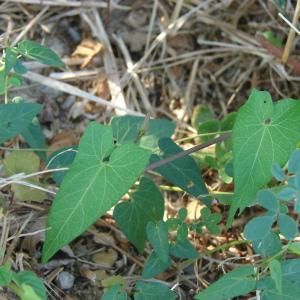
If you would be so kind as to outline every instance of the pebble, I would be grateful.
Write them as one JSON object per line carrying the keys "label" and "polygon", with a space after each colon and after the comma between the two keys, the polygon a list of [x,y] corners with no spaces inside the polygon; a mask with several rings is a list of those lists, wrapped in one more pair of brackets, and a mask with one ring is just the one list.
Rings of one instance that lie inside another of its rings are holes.
{"label": "pebble", "polygon": [[66,290],[68,290],[72,288],[73,287],[75,278],[71,273],[67,272],[64,271],[59,274],[57,281],[57,283],[61,289]]}

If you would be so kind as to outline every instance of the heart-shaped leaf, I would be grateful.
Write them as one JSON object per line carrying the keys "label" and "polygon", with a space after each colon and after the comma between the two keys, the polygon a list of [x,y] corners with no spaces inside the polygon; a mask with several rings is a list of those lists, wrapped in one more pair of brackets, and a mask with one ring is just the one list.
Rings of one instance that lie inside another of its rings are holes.
{"label": "heart-shaped leaf", "polygon": [[5,104],[0,105],[0,144],[11,138],[12,138],[19,134],[23,132],[24,128],[26,128],[32,121],[35,115],[41,111],[42,107],[41,105],[33,103],[11,103]]}
{"label": "heart-shaped leaf", "polygon": [[40,44],[33,41],[26,40],[22,40],[18,45],[16,49],[17,52],[28,58],[37,60],[42,63],[48,65],[56,67],[64,67],[64,64],[56,53],[52,50]]}
{"label": "heart-shaped leaf", "polygon": [[80,142],[79,151],[70,169],[65,176],[59,191],[56,196],[53,203],[48,220],[48,229],[46,235],[46,239],[43,250],[43,262],[47,261],[53,254],[63,246],[75,238],[85,230],[102,215],[110,209],[127,191],[143,171],[149,160],[150,152],[133,144],[126,144],[119,147],[114,147],[112,127],[104,126],[95,123],[91,123],[86,130]]}
{"label": "heart-shaped leaf", "polygon": [[156,252],[162,261],[166,263],[168,261],[169,257],[169,253],[168,232],[168,228],[166,223],[162,221],[160,221],[156,224],[152,223],[154,222],[148,222],[146,230],[148,239],[153,247],[155,252]]}
{"label": "heart-shaped leaf", "polygon": [[254,203],[257,191],[272,178],[271,168],[274,163],[278,163],[281,167],[286,163],[300,138],[300,101],[289,99],[284,99],[273,105],[269,92],[253,90],[246,104],[240,109],[237,119],[233,128],[233,156],[234,174],[235,190],[228,221],[228,226],[232,223],[235,213],[239,208],[241,212],[245,207]]}
{"label": "heart-shaped leaf", "polygon": [[151,221],[155,222],[160,220],[163,218],[164,210],[164,201],[161,193],[152,180],[146,177],[142,177],[138,190],[131,195],[131,200],[118,204],[114,210],[114,217],[119,227],[127,237],[137,248],[139,252],[143,252],[147,238],[146,233],[146,227],[148,222]]}

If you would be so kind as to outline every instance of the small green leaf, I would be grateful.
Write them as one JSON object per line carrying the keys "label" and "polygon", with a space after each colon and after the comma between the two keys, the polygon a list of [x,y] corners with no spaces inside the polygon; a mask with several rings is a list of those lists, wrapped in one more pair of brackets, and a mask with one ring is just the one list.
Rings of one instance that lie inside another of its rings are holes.
{"label": "small green leaf", "polygon": [[300,138],[300,101],[289,99],[284,99],[273,104],[270,94],[267,92],[253,90],[247,102],[240,110],[234,126],[232,135],[233,141],[233,156],[234,172],[235,190],[227,225],[231,224],[235,214],[238,209],[241,211],[246,207],[254,203],[257,191],[272,178],[271,167],[275,162],[281,166],[286,163]]}
{"label": "small green leaf", "polygon": [[178,212],[178,217],[181,222],[184,222],[185,218],[186,219],[188,212],[186,208],[184,207],[182,207]]}
{"label": "small green leaf", "polygon": [[[186,156],[181,158],[155,169],[158,172],[168,180],[185,191],[198,198],[205,203],[209,205],[211,201],[206,198],[208,191],[201,176],[199,168],[191,156]],[[158,143],[163,154],[160,158],[158,155],[152,155],[150,161],[151,163],[159,161],[161,158],[165,158],[172,155],[183,151],[180,147],[175,144],[171,139],[167,138],[161,138]]]}
{"label": "small green leaf", "polygon": [[270,231],[260,240],[256,240],[252,241],[253,247],[256,253],[264,257],[271,256],[277,253],[281,250],[281,245],[280,241],[278,237],[274,232]]}
{"label": "small green leaf", "polygon": [[7,75],[8,75],[11,69],[13,69],[15,65],[17,60],[17,56],[15,52],[11,49],[10,48],[6,48],[5,51],[4,64],[5,68],[4,68],[6,76]]}
{"label": "small green leaf", "polygon": [[259,240],[263,238],[271,231],[272,225],[274,222],[274,216],[260,216],[254,218],[249,222],[246,225],[244,229],[244,234],[245,238],[252,241]]}
{"label": "small green leaf", "polygon": [[289,216],[285,214],[280,214],[278,219],[280,231],[283,236],[290,240],[294,239],[297,235],[298,233],[298,229],[297,224],[294,220],[294,219]]}
{"label": "small green leaf", "polygon": [[291,259],[284,261],[282,264],[282,275],[285,279],[297,282],[299,285],[300,281],[300,259]]}
{"label": "small green leaf", "polygon": [[209,140],[215,137],[220,129],[220,122],[217,120],[209,120],[205,122],[200,124],[199,123],[198,131],[200,135],[200,139],[204,142]]}
{"label": "small green leaf", "polygon": [[281,39],[275,35],[272,31],[268,30],[270,31],[265,31],[263,34],[263,35],[270,43],[279,48],[282,48],[283,47],[283,43]]}
{"label": "small green leaf", "polygon": [[271,190],[267,189],[262,189],[264,190],[260,190],[257,194],[257,199],[259,204],[263,207],[272,212],[277,212],[279,208],[279,202],[276,196]]}
{"label": "small green leaf", "polygon": [[22,300],[46,300],[47,298],[46,294],[46,290],[42,280],[36,276],[36,274],[32,272],[27,271],[23,271],[15,274],[13,279],[17,284],[17,285],[21,287],[22,291],[19,295],[20,296]]}
{"label": "small green leaf", "polygon": [[207,106],[202,105],[198,105],[194,108],[192,116],[191,121],[192,126],[196,129],[198,129],[199,124],[215,118],[214,114],[211,108]]}
{"label": "small green leaf", "polygon": [[126,292],[124,291],[120,284],[116,284],[118,285],[115,285],[106,291],[102,297],[101,296],[101,300],[128,300]]}
{"label": "small green leaf", "polygon": [[19,42],[17,46],[16,51],[21,54],[27,58],[33,59],[38,61],[44,64],[56,67],[64,67],[65,65],[56,53],[50,49],[35,42],[27,40],[26,40]]}
{"label": "small green leaf", "polygon": [[286,201],[289,201],[295,198],[297,192],[293,187],[289,187],[289,186],[285,188],[280,191],[279,196],[278,194],[279,199]]}
{"label": "small green leaf", "polygon": [[296,283],[288,280],[283,279],[282,282],[282,290],[280,291],[276,288],[275,284],[271,285],[264,289],[263,293],[261,295],[261,300],[299,300],[300,290],[299,284]]}
{"label": "small green leaf", "polygon": [[274,259],[270,261],[268,267],[269,265],[270,273],[271,277],[275,283],[277,289],[280,293],[282,290],[282,275],[281,264],[278,260]]}
{"label": "small green leaf", "polygon": [[167,263],[169,258],[169,253],[168,232],[168,228],[166,223],[162,221],[159,221],[156,225],[152,222],[148,222],[146,229],[148,239],[154,249],[154,250],[163,262]]}
{"label": "small green leaf", "polygon": [[45,262],[57,251],[88,228],[92,224],[118,202],[118,201],[129,189],[143,171],[149,160],[150,152],[133,144],[127,144],[116,147],[113,142],[113,133],[111,127],[101,125],[94,123],[90,123],[81,139],[79,147],[79,151],[70,169],[66,175],[58,193],[57,193],[51,208],[47,227],[50,229],[46,231],[46,238],[43,249],[43,261]]}
{"label": "small green leaf", "polygon": [[147,223],[151,221],[155,222],[163,219],[164,211],[164,201],[161,193],[153,181],[146,177],[142,177],[140,184],[136,192],[131,195],[131,200],[118,204],[115,208],[113,214],[118,226],[131,242],[136,246],[141,254],[144,250],[145,244],[147,239],[146,230]]}
{"label": "small green leaf", "polygon": [[0,286],[6,286],[10,283],[12,279],[12,275],[11,266],[9,263],[5,263],[4,265],[0,266]]}
{"label": "small green leaf", "polygon": [[289,243],[288,250],[291,252],[295,254],[300,255],[300,242],[294,242],[290,244]]}
{"label": "small green leaf", "polygon": [[174,300],[177,298],[175,293],[167,287],[167,286],[160,283],[152,282],[144,282],[140,281],[139,283],[138,281],[135,287],[137,291],[134,295],[134,300],[156,300],[159,298],[165,300]]}
{"label": "small green leaf", "polygon": [[14,71],[19,74],[22,75],[26,73],[27,72],[27,68],[24,66],[20,60],[17,60],[15,65],[14,67]]}
{"label": "small green leaf", "polygon": [[9,78],[8,82],[10,86],[11,85],[15,87],[18,87],[22,85],[22,78],[18,75],[10,75]]}
{"label": "small green leaf", "polygon": [[288,163],[288,172],[291,173],[296,173],[299,169],[300,171],[300,151],[298,148],[296,151],[295,149],[292,153]]}
{"label": "small green leaf", "polygon": [[18,103],[16,104],[12,103],[7,104],[0,104],[0,144],[14,137],[22,132],[32,121],[35,115],[41,111],[42,107],[41,105],[32,103]]}
{"label": "small green leaf", "polygon": [[244,266],[236,269],[226,274],[203,291],[198,294],[195,299],[200,300],[226,300],[226,299],[244,295],[250,292],[255,289],[256,282],[254,278],[254,268],[250,266]]}
{"label": "small green leaf", "polygon": [[142,274],[143,278],[151,278],[163,272],[170,267],[172,263],[170,258],[169,256],[167,262],[163,262],[158,255],[154,250],[148,258],[144,266],[144,268]]}
{"label": "small green leaf", "polygon": [[149,121],[148,128],[143,132],[141,137],[139,138],[142,128],[144,124],[145,118],[141,117],[129,116],[123,116],[119,117],[114,117],[111,122],[114,136],[118,144],[133,143],[138,143],[141,147],[149,149],[155,149],[158,145],[158,140],[163,137],[171,137],[174,132],[175,128],[175,124],[169,120],[161,119],[150,119]]}
{"label": "small green leaf", "polygon": [[281,181],[285,180],[285,175],[282,169],[279,164],[276,163],[272,165],[272,174],[276,180]]}
{"label": "small green leaf", "polygon": [[195,248],[190,242],[190,241],[186,239],[184,240],[178,240],[173,244],[171,244],[170,249],[170,254],[178,258],[185,259],[194,259],[200,256],[199,255],[199,254]]}

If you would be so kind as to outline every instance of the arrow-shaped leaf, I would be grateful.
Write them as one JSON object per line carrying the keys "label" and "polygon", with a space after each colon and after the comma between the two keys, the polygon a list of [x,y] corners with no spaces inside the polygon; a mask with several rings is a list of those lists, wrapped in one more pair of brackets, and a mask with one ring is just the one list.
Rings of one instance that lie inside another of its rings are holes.
{"label": "arrow-shaped leaf", "polygon": [[277,162],[281,167],[286,163],[300,138],[300,102],[292,99],[284,99],[273,105],[269,92],[253,90],[246,104],[240,109],[237,119],[233,128],[233,159],[234,171],[235,191],[229,216],[228,225],[231,224],[235,213],[238,209],[243,210],[245,207],[254,203],[257,191],[272,178],[272,165]]}
{"label": "arrow-shaped leaf", "polygon": [[133,144],[126,144],[115,148],[113,141],[113,135],[111,127],[99,125],[95,123],[91,123],[86,130],[81,140],[79,147],[79,152],[65,177],[60,189],[55,198],[50,213],[48,220],[48,226],[49,230],[46,233],[46,239],[43,250],[43,261],[47,261],[53,254],[63,246],[75,238],[85,230],[102,215],[117,203],[117,202],[137,179],[149,161],[150,152]]}

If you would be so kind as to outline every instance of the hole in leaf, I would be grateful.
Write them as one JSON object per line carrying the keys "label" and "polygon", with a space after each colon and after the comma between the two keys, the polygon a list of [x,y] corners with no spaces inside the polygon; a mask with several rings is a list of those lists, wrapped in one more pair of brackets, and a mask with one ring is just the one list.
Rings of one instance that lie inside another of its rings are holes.
{"label": "hole in leaf", "polygon": [[191,188],[195,186],[194,182],[193,181],[189,181],[187,185],[188,188]]}
{"label": "hole in leaf", "polygon": [[265,119],[264,123],[266,124],[264,125],[267,125],[271,123],[271,119],[270,118],[266,118],[268,119]]}
{"label": "hole in leaf", "polygon": [[108,163],[110,158],[110,156],[108,156],[102,159],[103,164],[104,163]]}

